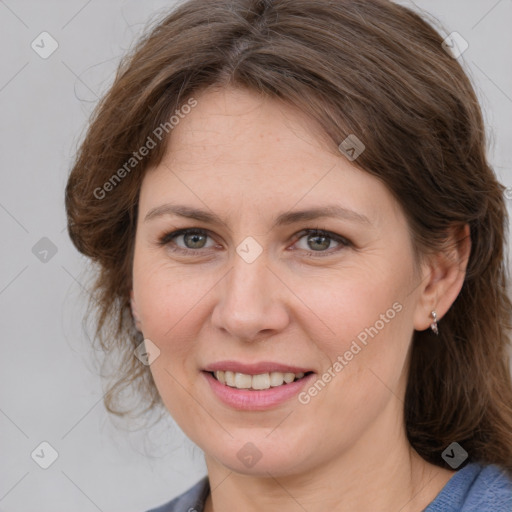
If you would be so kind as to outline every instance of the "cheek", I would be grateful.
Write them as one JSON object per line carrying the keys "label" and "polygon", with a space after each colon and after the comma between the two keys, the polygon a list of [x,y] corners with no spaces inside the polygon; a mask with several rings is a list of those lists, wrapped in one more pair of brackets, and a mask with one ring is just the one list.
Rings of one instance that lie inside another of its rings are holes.
{"label": "cheek", "polygon": [[160,353],[150,367],[153,379],[164,404],[173,417],[181,424],[190,422],[190,394],[197,371],[193,354],[197,348],[198,332],[202,322],[198,316],[203,314],[205,296],[214,283],[206,275],[183,266],[179,268],[160,261],[154,262],[144,254],[134,261],[134,291],[144,336],[158,346]]}
{"label": "cheek", "polygon": [[324,334],[322,343],[332,359],[350,349],[351,342],[358,339],[362,344],[369,339],[385,337],[392,331],[396,332],[401,319],[404,306],[404,301],[407,295],[407,285],[398,279],[392,268],[366,268],[346,268],[337,275],[316,276],[315,280],[302,280],[302,284],[297,283],[298,295],[307,298],[305,302],[318,318],[318,325]]}
{"label": "cheek", "polygon": [[160,261],[153,261],[149,258],[140,257],[134,264],[134,293],[145,336],[163,340],[174,331],[181,328],[181,323],[196,314],[196,310],[215,281],[209,273],[203,272],[199,273],[191,267],[174,265]]}
{"label": "cheek", "polygon": [[211,304],[208,299],[220,277],[215,271],[200,271],[192,266],[170,264],[168,261],[151,262],[148,257],[146,262],[141,258],[134,267],[134,288],[144,337],[157,345],[160,351],[158,358],[151,364],[150,370],[159,393],[165,405],[173,417],[179,421],[190,416],[190,394],[197,384],[198,368],[197,354],[201,352],[200,344],[201,332],[211,313]]}
{"label": "cheek", "polygon": [[[398,394],[401,380],[404,374],[410,339],[413,331],[410,286],[407,271],[408,262],[397,260],[396,264],[371,268],[345,270],[337,279],[319,279],[315,287],[309,287],[308,302],[321,320],[318,325],[326,335],[315,338],[314,333],[310,331],[313,340],[325,355],[323,366],[324,375],[319,378],[326,382],[325,388],[321,383],[303,398],[305,402],[309,397],[327,410],[336,411],[333,415],[341,417],[340,421],[349,421],[351,412],[357,411],[364,416],[373,414],[380,410],[390,397],[391,389]],[[365,408],[361,409],[361,404],[366,404]],[[396,271],[402,268],[402,273]],[[301,293],[306,293],[306,287]]]}

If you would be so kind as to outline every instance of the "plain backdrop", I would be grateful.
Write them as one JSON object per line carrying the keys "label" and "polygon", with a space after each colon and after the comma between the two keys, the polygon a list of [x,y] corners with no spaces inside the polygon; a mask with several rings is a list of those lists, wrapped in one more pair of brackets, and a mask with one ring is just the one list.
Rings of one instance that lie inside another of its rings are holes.
{"label": "plain backdrop", "polygon": [[[83,273],[87,262],[77,253],[67,236],[63,194],[72,159],[94,105],[111,84],[120,56],[131,46],[149,21],[175,4],[169,0],[67,0],[0,0],[0,37],[1,55],[0,78],[0,169],[1,177],[0,200],[0,332],[2,337],[0,359],[0,510],[14,512],[71,510],[75,512],[111,511],[140,512],[166,501],[185,490],[206,473],[201,451],[185,438],[169,417],[155,427],[131,433],[110,421],[102,402],[102,388],[82,326],[88,284]],[[510,60],[512,11],[511,0],[417,0],[414,5],[431,13],[445,26],[446,35],[456,30],[470,45],[460,58],[474,82],[484,110],[491,141],[489,157],[502,183],[512,187],[512,68]],[[59,456],[47,470],[39,466],[52,455],[52,449],[40,444],[47,441]],[[46,59],[39,54],[51,50],[53,44],[59,47]]]}

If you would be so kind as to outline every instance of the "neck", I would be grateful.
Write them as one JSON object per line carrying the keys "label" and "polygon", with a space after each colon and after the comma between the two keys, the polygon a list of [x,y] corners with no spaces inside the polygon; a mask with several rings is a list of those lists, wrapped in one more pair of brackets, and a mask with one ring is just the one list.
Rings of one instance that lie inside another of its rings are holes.
{"label": "neck", "polygon": [[205,512],[226,512],[234,510],[243,510],[249,512],[265,510],[279,510],[283,512],[295,512],[302,509],[311,512],[321,512],[328,510],[335,512],[366,512],[370,510],[410,512],[421,512],[437,495],[454,473],[426,462],[412,449],[407,440],[404,428],[390,439],[385,439],[377,432],[369,432],[345,453],[337,454],[320,466],[308,468],[307,472],[273,476],[270,467],[266,477],[235,473],[210,457],[206,456],[211,492],[206,503]]}

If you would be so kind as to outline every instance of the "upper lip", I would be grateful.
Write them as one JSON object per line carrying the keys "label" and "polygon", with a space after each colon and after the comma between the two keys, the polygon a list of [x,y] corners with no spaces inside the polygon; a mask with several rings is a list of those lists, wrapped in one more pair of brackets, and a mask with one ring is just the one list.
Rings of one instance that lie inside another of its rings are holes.
{"label": "upper lip", "polygon": [[221,371],[229,371],[251,375],[255,375],[273,372],[290,373],[305,373],[313,371],[309,368],[300,367],[274,362],[270,362],[264,361],[250,364],[229,360],[231,361],[221,361],[210,364],[205,367],[204,371],[208,372]]}

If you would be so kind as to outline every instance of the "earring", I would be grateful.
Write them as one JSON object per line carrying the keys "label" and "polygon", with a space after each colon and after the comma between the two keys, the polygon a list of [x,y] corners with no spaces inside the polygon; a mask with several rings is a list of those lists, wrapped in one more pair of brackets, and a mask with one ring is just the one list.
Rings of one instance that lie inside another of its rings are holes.
{"label": "earring", "polygon": [[431,313],[432,318],[433,316],[433,321],[430,326],[433,332],[437,335],[439,334],[439,332],[437,322],[437,315],[435,310],[434,309]]}

